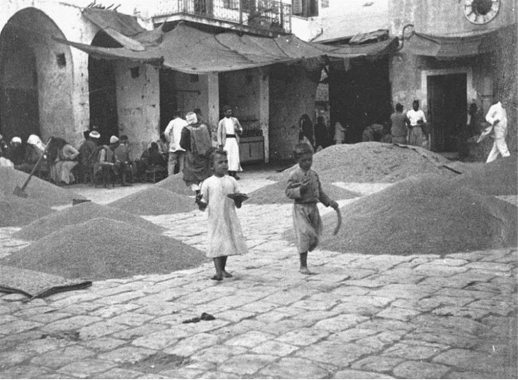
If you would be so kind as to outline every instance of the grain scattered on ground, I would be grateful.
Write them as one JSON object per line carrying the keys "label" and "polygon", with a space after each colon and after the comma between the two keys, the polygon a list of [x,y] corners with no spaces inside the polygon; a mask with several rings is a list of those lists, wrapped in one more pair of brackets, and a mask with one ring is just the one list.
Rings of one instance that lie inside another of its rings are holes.
{"label": "grain scattered on ground", "polygon": [[129,195],[116,201],[109,203],[108,206],[119,208],[125,211],[140,215],[153,215],[172,214],[189,212],[197,209],[194,199],[159,187],[153,186],[141,191]]}
{"label": "grain scattered on ground", "polygon": [[[445,167],[450,162],[440,155],[421,148],[408,146],[401,147],[397,145],[377,142],[363,142],[355,144],[346,144],[330,146],[314,155],[312,169],[318,173],[322,182],[366,182],[393,183],[412,176],[424,174],[437,174],[447,177],[453,177],[458,175]],[[287,179],[293,167],[280,173],[272,175],[268,179],[279,181]]]}
{"label": "grain scattered on ground", "polygon": [[150,232],[126,223],[104,218],[90,220],[81,224],[66,227],[43,238],[1,260],[0,265],[6,265],[48,273],[72,279],[99,280],[126,278],[137,275],[156,274],[165,274],[180,270],[198,266],[207,260],[202,252],[175,239]]}
{"label": "grain scattered on ground", "polygon": [[[278,182],[265,186],[248,194],[251,198],[245,202],[252,204],[280,204],[293,203],[293,200],[287,197],[285,193],[287,182],[283,181]],[[354,198],[359,196],[359,194],[355,193],[331,184],[322,184],[323,190],[330,198],[334,200],[349,199]]]}
{"label": "grain scattered on ground", "polygon": [[[517,246],[517,207],[501,200],[485,196],[468,189],[455,186],[436,175],[409,178],[375,194],[364,197],[341,208],[343,219],[342,228],[336,236],[332,236],[332,227],[336,222],[336,216],[331,214],[323,217],[326,228],[319,248],[341,252],[355,252],[369,254],[407,255],[412,254],[444,254]],[[293,231],[289,231],[286,235],[293,240]]]}
{"label": "grain scattered on ground", "polygon": [[117,208],[100,205],[92,202],[85,202],[62,210],[34,221],[12,235],[17,239],[28,240],[36,240],[48,235],[65,227],[84,223],[91,219],[102,218],[111,219],[128,223],[151,232],[159,233],[163,232],[163,228],[140,217]]}
{"label": "grain scattered on ground", "polygon": [[[59,187],[49,182],[43,180],[35,176],[32,176],[25,190],[28,195],[28,199],[37,201],[49,207],[68,204],[72,204],[72,199],[83,199],[85,198],[64,187]],[[0,189],[4,194],[8,195],[12,194],[16,186],[21,188],[27,179],[29,175],[21,171],[16,170],[12,168],[0,167]]]}

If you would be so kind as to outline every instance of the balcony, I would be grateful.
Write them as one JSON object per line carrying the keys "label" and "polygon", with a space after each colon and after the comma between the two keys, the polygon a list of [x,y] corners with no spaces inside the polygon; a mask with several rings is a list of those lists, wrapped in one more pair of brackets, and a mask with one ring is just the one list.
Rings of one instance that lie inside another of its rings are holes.
{"label": "balcony", "polygon": [[155,25],[165,22],[171,22],[183,20],[190,21],[248,32],[273,35],[291,33],[291,4],[285,4],[281,1],[267,0],[155,0],[153,6],[149,5],[148,12],[149,17]]}

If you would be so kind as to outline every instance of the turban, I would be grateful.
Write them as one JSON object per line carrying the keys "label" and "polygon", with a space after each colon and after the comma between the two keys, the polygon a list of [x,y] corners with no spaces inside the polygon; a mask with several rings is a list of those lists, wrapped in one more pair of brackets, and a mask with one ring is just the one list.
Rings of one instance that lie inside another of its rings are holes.
{"label": "turban", "polygon": [[117,142],[120,140],[115,136],[111,136],[110,139],[110,144],[112,144]]}
{"label": "turban", "polygon": [[89,137],[92,138],[100,138],[100,133],[96,131],[93,131],[89,133]]}

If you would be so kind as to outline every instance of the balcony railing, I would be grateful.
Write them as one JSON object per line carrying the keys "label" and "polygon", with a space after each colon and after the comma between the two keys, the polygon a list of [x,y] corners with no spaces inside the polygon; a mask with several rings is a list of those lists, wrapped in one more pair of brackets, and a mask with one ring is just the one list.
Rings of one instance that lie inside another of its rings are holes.
{"label": "balcony railing", "polygon": [[291,33],[291,4],[285,4],[281,1],[269,0],[159,0],[155,2],[154,9],[150,10],[150,15],[153,19],[169,17],[177,15],[192,15],[215,21],[235,23],[253,28],[265,29],[271,31],[281,33]]}

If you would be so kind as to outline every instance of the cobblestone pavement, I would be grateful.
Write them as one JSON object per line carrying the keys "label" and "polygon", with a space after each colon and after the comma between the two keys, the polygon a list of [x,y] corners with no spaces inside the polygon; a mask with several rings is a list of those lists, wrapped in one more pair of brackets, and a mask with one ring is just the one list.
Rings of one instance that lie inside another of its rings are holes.
{"label": "cobblestone pavement", "polygon": [[[518,255],[516,248],[454,254],[398,256],[345,253],[316,250],[308,260],[315,275],[305,276],[298,273],[298,260],[295,247],[283,239],[283,232],[291,226],[291,205],[245,205],[238,211],[250,250],[247,255],[229,258],[228,267],[235,276],[216,284],[208,278],[214,273],[211,264],[166,275],[147,275],[121,280],[98,281],[86,290],[62,293],[25,303],[20,295],[0,295],[0,378],[517,378],[516,280]],[[198,211],[188,214],[155,216],[147,219],[169,228],[167,234],[203,251],[206,243],[206,215]],[[0,229],[0,250],[4,255],[23,244],[8,238],[16,229]],[[205,313],[213,314],[216,319],[190,323],[181,323]],[[260,182],[247,181],[247,190]]]}

